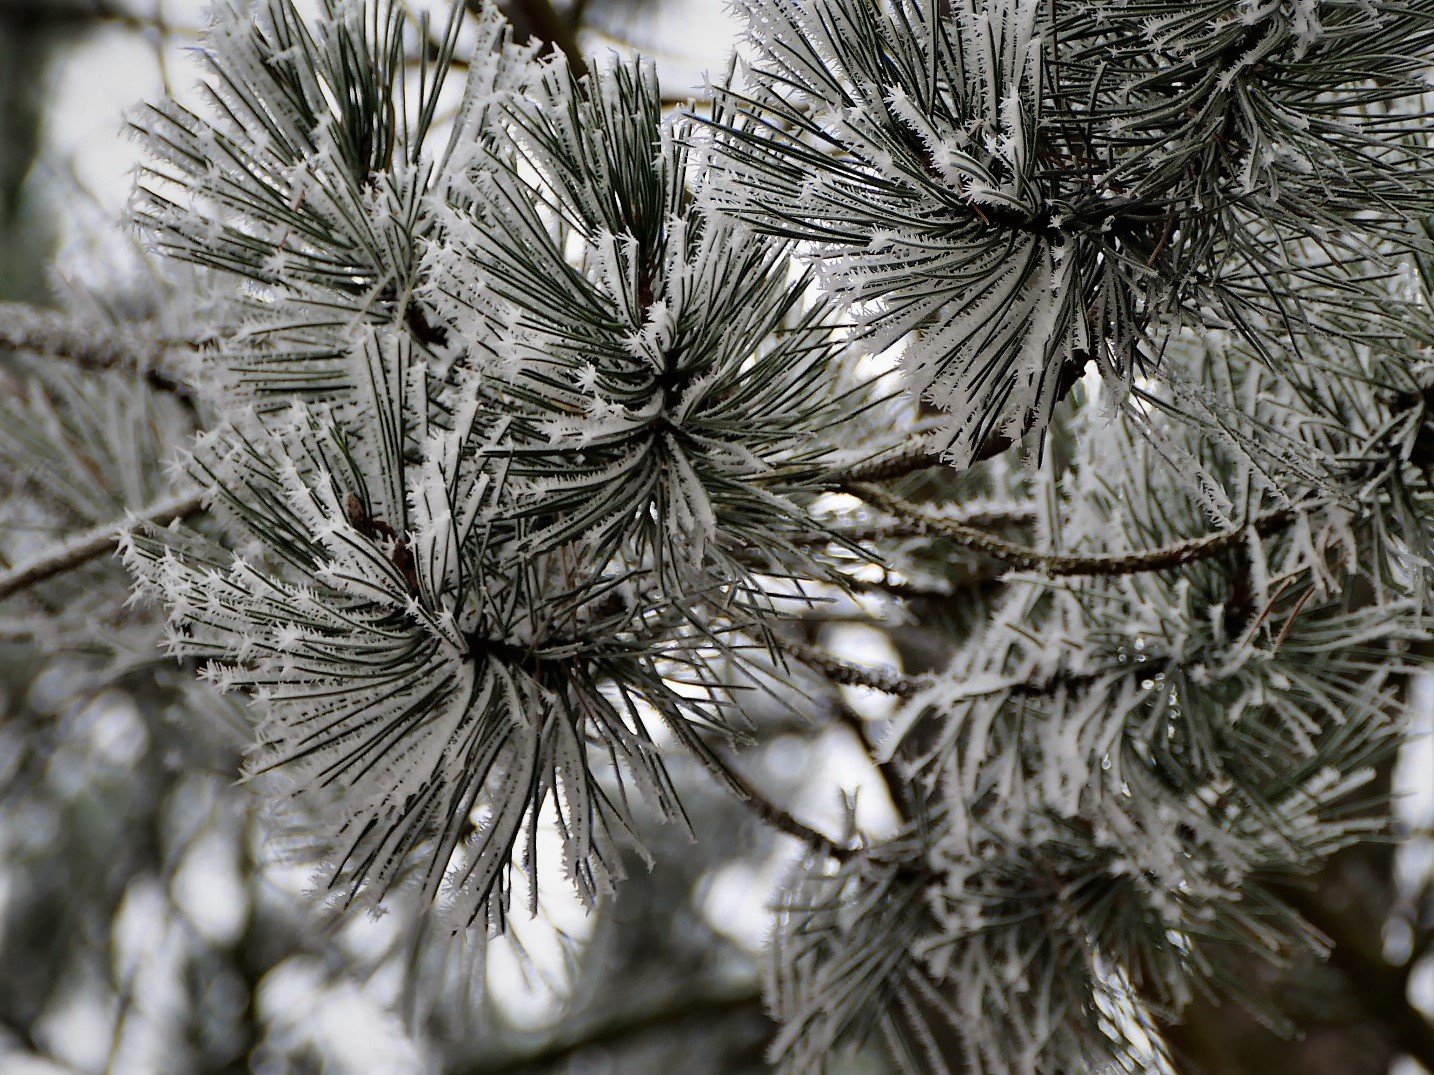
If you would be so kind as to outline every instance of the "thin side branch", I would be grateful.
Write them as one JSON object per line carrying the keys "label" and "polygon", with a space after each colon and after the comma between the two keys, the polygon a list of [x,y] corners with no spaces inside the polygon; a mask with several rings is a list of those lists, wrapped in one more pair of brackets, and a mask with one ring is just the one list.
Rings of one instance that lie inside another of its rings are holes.
{"label": "thin side branch", "polygon": [[[813,530],[793,535],[792,543],[805,547],[820,547],[843,542],[862,545],[894,539],[926,536],[925,529],[899,518],[890,518],[835,525],[826,530]],[[984,506],[963,511],[951,520],[968,526],[986,529],[1007,526],[1027,525],[1035,520],[1035,508],[1029,505]]]}
{"label": "thin side branch", "polygon": [[516,1075],[553,1069],[583,1050],[604,1046],[615,1046],[654,1031],[667,1029],[690,1020],[701,1020],[705,1023],[745,1013],[760,1015],[762,1011],[760,993],[753,989],[726,995],[702,996],[679,996],[666,1004],[625,1014],[591,1026],[575,1034],[562,1037],[530,1053],[493,1062],[480,1062],[455,1069],[455,1075]]}
{"label": "thin side branch", "polygon": [[845,490],[935,536],[945,537],[977,553],[989,556],[1019,570],[1039,571],[1050,576],[1118,576],[1172,569],[1233,549],[1245,541],[1251,532],[1263,536],[1277,532],[1292,523],[1298,514],[1291,508],[1281,508],[1260,516],[1245,526],[1151,550],[1109,555],[1080,555],[1048,553],[1000,538],[984,531],[934,515],[919,506],[867,483],[850,483]]}
{"label": "thin side branch", "polygon": [[[64,543],[52,552],[30,563],[0,574],[0,601],[37,584],[85,565],[114,551],[118,547],[120,534],[127,524],[123,522],[112,522],[81,533]],[[158,526],[164,526],[176,520],[193,516],[202,510],[201,497],[195,493],[186,493],[156,503],[138,514],[138,518]]]}
{"label": "thin side branch", "polygon": [[[831,488],[844,491],[845,486],[855,482],[887,481],[934,467],[946,465],[938,451],[934,451],[924,438],[927,433],[939,433],[943,427],[942,421],[925,420],[912,430],[911,440],[905,445],[859,464],[840,474],[834,472],[827,477]],[[1084,375],[1091,357],[1083,352],[1077,354],[1062,366],[1055,391],[1057,402],[1064,400]],[[1005,453],[1017,442],[1003,432],[993,432],[974,454],[973,464],[986,461]],[[984,220],[989,213],[978,213]],[[924,413],[934,413],[927,410],[923,404]]]}
{"label": "thin side branch", "polygon": [[817,853],[839,861],[845,861],[863,852],[840,844],[809,826],[769,799],[732,765],[729,759],[722,758],[725,770],[724,779],[738,789],[740,796],[757,817],[771,828],[797,839]]}
{"label": "thin side branch", "polygon": [[141,372],[152,388],[173,395],[188,404],[194,402],[191,389],[162,368],[156,360],[172,349],[173,345],[125,331],[118,326],[93,326],[55,312],[20,303],[0,303],[0,350],[10,350],[64,360],[83,370],[92,371],[128,370]]}
{"label": "thin side branch", "polygon": [[879,760],[879,745],[872,737],[867,723],[841,696],[837,695],[830,700],[836,719],[866,751],[868,759],[883,783],[892,806],[903,824],[910,821],[908,794],[916,793],[902,772],[896,758]]}
{"label": "thin side branch", "polygon": [[859,686],[904,699],[912,697],[928,683],[925,677],[912,677],[891,669],[878,668],[846,661],[823,652],[816,648],[794,640],[782,642],[782,650],[836,685]]}
{"label": "thin side branch", "polygon": [[844,491],[846,486],[858,482],[887,481],[902,477],[943,464],[938,455],[918,439],[910,443],[857,464],[840,473],[834,472],[828,476],[828,481],[834,490]]}

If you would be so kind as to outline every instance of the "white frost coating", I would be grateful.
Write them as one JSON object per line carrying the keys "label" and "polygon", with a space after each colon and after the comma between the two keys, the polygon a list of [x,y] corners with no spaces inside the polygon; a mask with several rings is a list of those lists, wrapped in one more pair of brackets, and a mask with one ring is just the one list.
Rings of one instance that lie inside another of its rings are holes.
{"label": "white frost coating", "polygon": [[[407,77],[382,69],[398,15],[366,21],[341,6],[305,35],[284,0],[223,9],[207,54],[231,108],[216,122],[166,105],[149,118],[163,185],[192,196],[192,203],[141,193],[138,216],[170,252],[242,277],[241,326],[206,357],[223,423],[198,441],[187,464],[245,559],[196,535],[137,529],[123,544],[140,589],[168,605],[170,651],[205,662],[210,680],[252,695],[264,736],[253,772],[288,772],[325,845],[327,883],[346,900],[377,898],[416,868],[427,900],[446,890],[458,920],[502,927],[514,857],[550,797],[562,823],[565,871],[589,905],[620,870],[613,834],[631,832],[627,784],[645,790],[663,818],[682,818],[656,738],[727,774],[697,729],[725,731],[716,669],[748,660],[730,624],[772,614],[767,577],[807,579],[826,571],[793,539],[818,525],[799,498],[846,444],[841,419],[884,410],[878,388],[857,377],[832,315],[795,270],[790,245],[709,215],[692,200],[683,129],[666,117],[651,63],[614,64],[581,87],[563,64],[533,65],[490,9],[477,20],[477,48],[452,143],[440,151],[423,143],[425,95],[380,86],[377,101],[407,101],[404,124],[351,81]],[[597,750],[618,766],[600,792],[589,754]],[[235,195],[255,173],[277,178],[251,197]],[[901,436],[893,423],[875,437],[884,448]],[[698,625],[697,609],[723,626]]]}
{"label": "white frost coating", "polygon": [[[1346,510],[1335,505],[1297,514],[1276,540],[1250,532],[1239,544],[1241,593],[1204,590],[1200,580],[1230,577],[1193,571],[1161,583],[1142,575],[1057,579],[1009,574],[1004,602],[895,719],[880,754],[937,798],[940,830],[919,861],[942,879],[908,962],[873,963],[906,927],[830,928],[830,971],[795,967],[784,997],[789,1071],[807,1072],[805,1047],[833,1025],[820,1011],[842,960],[907,983],[925,973],[958,1013],[971,1069],[983,1072],[1088,1070],[1108,1060],[1109,1041],[1083,1028],[1092,1014],[1129,1001],[1108,991],[1130,951],[1171,1006],[1185,1004],[1208,980],[1197,939],[1215,928],[1237,928],[1272,955],[1293,942],[1246,901],[1247,886],[1269,869],[1319,858],[1368,832],[1369,823],[1339,814],[1339,797],[1368,779],[1366,762],[1335,747],[1352,722],[1379,737],[1392,729],[1383,672],[1370,673],[1360,652],[1396,651],[1410,625],[1397,601],[1347,613],[1335,595],[1351,573],[1347,563],[1331,574],[1329,559],[1350,536]],[[1095,418],[1101,404],[1087,400],[1090,432],[1058,481],[1049,466],[1024,481],[1038,505],[1029,540],[1042,549],[1110,555],[1203,531],[1217,520],[1210,501],[1285,504],[1315,456],[1296,472],[1258,466],[1260,455],[1238,449],[1213,459],[1188,426],[1170,426],[1161,438]],[[1294,388],[1257,370],[1218,387],[1285,436],[1324,436],[1286,411]],[[1273,798],[1238,767],[1239,741],[1259,734],[1264,762],[1302,775]],[[852,864],[843,875],[852,886],[879,884],[879,870]],[[1191,481],[1189,460],[1199,460],[1203,475]]]}
{"label": "white frost coating", "polygon": [[[1063,368],[1105,355],[1090,348],[1079,259],[1066,256],[1046,198],[1034,175],[1045,62],[1038,27],[1043,6],[1035,0],[953,4],[947,29],[956,52],[935,52],[930,6],[897,0],[876,5],[873,24],[860,20],[839,0],[823,0],[811,9],[772,0],[739,2],[757,58],[751,78],[802,99],[855,101],[831,116],[831,134],[849,153],[840,168],[793,170],[789,194],[777,184],[788,181],[775,155],[768,171],[714,187],[713,203],[742,217],[770,213],[786,227],[798,220],[832,221],[813,228],[813,264],[824,287],[853,311],[876,349],[905,340],[903,360],[915,392],[948,412],[949,420],[933,441],[956,467],[968,466],[989,441],[1045,428],[1061,388]],[[873,27],[913,71],[938,71],[958,105],[933,105],[930,85],[867,66],[870,54],[854,49]],[[754,136],[751,145],[766,154],[768,142]],[[908,37],[902,25],[921,28]]]}

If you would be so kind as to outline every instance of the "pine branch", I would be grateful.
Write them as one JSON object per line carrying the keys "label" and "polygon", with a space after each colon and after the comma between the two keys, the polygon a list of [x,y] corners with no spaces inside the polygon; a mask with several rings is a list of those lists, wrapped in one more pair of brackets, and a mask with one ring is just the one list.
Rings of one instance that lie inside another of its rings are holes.
{"label": "pine branch", "polygon": [[733,766],[728,758],[720,758],[726,770],[726,781],[736,787],[745,803],[759,819],[770,827],[800,841],[813,851],[839,861],[845,861],[862,853],[861,849],[845,847],[809,826],[772,801]]}
{"label": "pine branch", "polygon": [[[933,450],[924,440],[926,434],[940,432],[944,423],[929,420],[919,424],[912,432],[912,438],[909,443],[860,463],[842,473],[833,472],[827,479],[834,489],[852,482],[889,481],[928,469],[947,466],[939,452]],[[1084,374],[1089,358],[1080,356],[1062,366],[1055,399],[1057,403],[1065,398]],[[987,438],[973,455],[972,465],[998,457],[1017,443],[1004,433],[996,432]]]}
{"label": "pine branch", "polygon": [[[81,533],[41,558],[0,575],[0,601],[37,584],[85,565],[114,551],[119,545],[121,531],[128,524],[124,522],[111,522]],[[176,520],[192,516],[203,510],[200,494],[188,493],[162,500],[137,513],[135,517],[158,526],[164,526]]]}
{"label": "pine branch", "polygon": [[1117,576],[1169,570],[1237,548],[1252,532],[1262,537],[1279,532],[1294,521],[1298,513],[1292,508],[1280,508],[1260,516],[1245,526],[1200,538],[1190,539],[1159,548],[1129,553],[1102,555],[1080,555],[1049,553],[1012,542],[967,525],[931,515],[920,506],[867,483],[849,483],[844,490],[933,534],[956,542],[970,550],[993,558],[1020,570],[1038,571],[1053,577],[1086,576]]}
{"label": "pine branch", "polygon": [[[911,697],[928,683],[928,677],[910,677],[893,670],[868,667],[841,660],[796,639],[782,642],[783,651],[824,676],[833,685],[862,686],[904,699]],[[894,760],[880,761],[875,758],[875,744],[868,738],[868,730],[860,717],[837,692],[833,691],[830,703],[838,720],[870,754],[873,767],[884,783],[890,800],[898,815],[907,821],[907,801],[903,790],[907,785]]]}
{"label": "pine branch", "polygon": [[156,362],[173,346],[162,341],[128,332],[116,326],[96,327],[55,312],[20,303],[0,303],[0,348],[68,361],[81,370],[99,372],[118,370],[141,371],[152,388],[172,395],[191,407],[194,401],[192,390]]}
{"label": "pine branch", "polygon": [[[792,543],[804,547],[822,547],[841,542],[863,545],[894,539],[923,537],[928,535],[923,528],[898,518],[868,520],[792,535]],[[1012,506],[1008,508],[996,507],[965,510],[954,521],[973,527],[984,528],[1030,524],[1035,518],[1034,508],[1025,506]]]}
{"label": "pine branch", "polygon": [[878,760],[879,743],[871,737],[867,722],[838,694],[833,692],[835,696],[830,700],[837,719],[867,751],[868,759],[885,786],[888,798],[899,819],[904,824],[911,820],[910,799],[917,791],[901,770],[898,759]]}
{"label": "pine branch", "polygon": [[834,491],[844,491],[851,483],[888,481],[942,465],[939,455],[919,440],[874,457],[840,472],[831,472],[826,479],[827,486]]}
{"label": "pine branch", "polygon": [[804,643],[791,640],[782,642],[783,651],[819,673],[829,681],[838,685],[863,687],[904,699],[912,697],[928,683],[924,677],[911,677],[890,669],[876,668],[842,660]]}
{"label": "pine branch", "polygon": [[753,989],[726,995],[681,995],[667,1004],[627,1013],[590,1026],[581,1032],[560,1038],[530,1053],[493,1062],[483,1061],[456,1068],[453,1075],[519,1075],[553,1069],[582,1051],[605,1046],[618,1046],[634,1038],[656,1031],[667,1030],[690,1020],[710,1021],[749,1013],[755,1015],[762,1014],[760,990]]}

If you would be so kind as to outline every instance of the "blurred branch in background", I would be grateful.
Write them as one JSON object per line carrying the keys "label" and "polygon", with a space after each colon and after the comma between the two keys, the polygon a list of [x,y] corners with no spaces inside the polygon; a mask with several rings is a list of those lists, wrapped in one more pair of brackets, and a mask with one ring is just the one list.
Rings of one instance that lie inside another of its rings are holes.
{"label": "blurred branch in background", "polygon": [[[520,43],[531,41],[542,42],[544,52],[555,50],[564,54],[575,72],[581,74],[587,70],[587,63],[578,44],[578,32],[581,28],[584,5],[581,0],[568,12],[560,13],[549,0],[504,0],[501,6],[513,26],[515,39]],[[482,0],[465,0],[466,9],[475,15],[482,9]]]}
{"label": "blurred branch in background", "polygon": [[[167,86],[168,55],[177,41],[194,40],[198,26],[173,24],[164,16],[164,0],[148,0],[153,10],[142,11],[143,0],[131,4],[116,0],[0,0],[0,247],[6,252],[0,259],[0,299],[47,303],[54,300],[47,283],[60,231],[58,216],[67,209],[63,183],[55,180],[56,163],[41,159],[48,124],[65,124],[67,117],[49,115],[56,89],[54,64],[94,31],[109,28],[139,36],[151,46],[155,66]],[[53,174],[44,177],[47,164]]]}
{"label": "blurred branch in background", "polygon": [[0,3],[0,251],[0,299],[44,300],[44,273],[53,251],[54,233],[48,210],[29,181],[39,155],[49,96],[46,81],[52,50],[61,46],[72,29],[68,23],[55,23],[50,5],[37,0],[33,3]]}

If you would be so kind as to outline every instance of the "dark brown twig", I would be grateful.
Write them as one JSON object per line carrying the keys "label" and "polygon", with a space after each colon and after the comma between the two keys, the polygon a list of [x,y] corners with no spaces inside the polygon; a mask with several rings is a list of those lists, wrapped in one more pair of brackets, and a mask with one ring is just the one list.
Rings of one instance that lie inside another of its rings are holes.
{"label": "dark brown twig", "polygon": [[1251,533],[1264,536],[1283,530],[1298,517],[1294,508],[1280,508],[1260,516],[1246,525],[1204,537],[1191,539],[1154,549],[1126,553],[1082,555],[1050,553],[1012,542],[971,526],[933,515],[918,505],[866,483],[850,483],[844,490],[935,536],[943,537],[1019,570],[1037,571],[1053,577],[1129,575],[1172,569],[1239,547]]}

